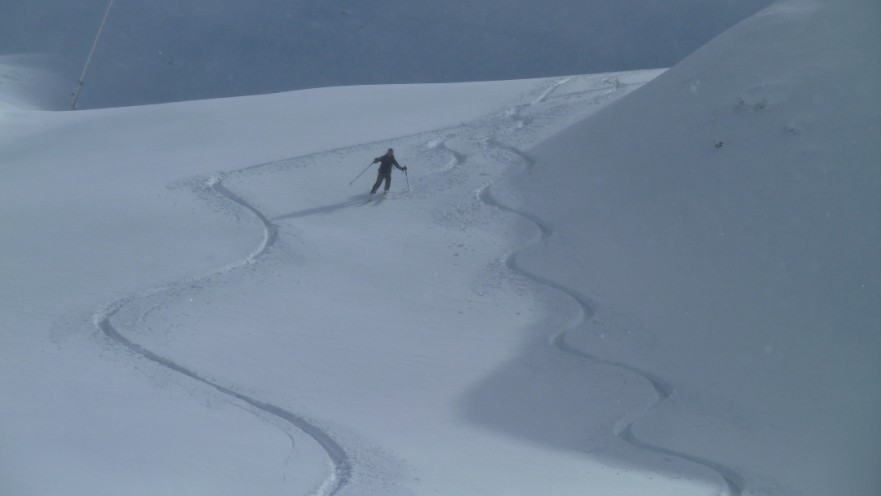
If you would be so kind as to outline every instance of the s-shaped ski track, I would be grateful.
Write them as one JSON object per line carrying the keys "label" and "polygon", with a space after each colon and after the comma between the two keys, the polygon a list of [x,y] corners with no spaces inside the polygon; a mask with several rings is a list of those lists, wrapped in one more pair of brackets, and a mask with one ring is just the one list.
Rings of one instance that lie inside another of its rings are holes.
{"label": "s-shaped ski track", "polygon": [[93,318],[95,326],[106,338],[138,355],[159,365],[216,390],[222,394],[235,399],[259,411],[281,419],[315,440],[325,451],[333,467],[331,474],[314,496],[334,496],[351,480],[352,468],[350,458],[341,445],[334,440],[332,436],[304,417],[278,406],[241,393],[211,380],[169,358],[160,355],[126,337],[112,323],[113,317],[127,305],[140,298],[153,297],[166,293],[173,293],[180,288],[191,288],[207,282],[210,278],[229,273],[257,262],[276,243],[278,228],[264,214],[223,185],[223,176],[214,176],[205,183],[205,188],[221,198],[247,211],[261,223],[264,232],[259,246],[245,258],[199,276],[127,296],[115,301],[96,313]]}
{"label": "s-shaped ski track", "polygon": [[[652,388],[653,399],[647,405],[624,415],[612,428],[614,436],[637,448],[686,461],[705,468],[718,475],[723,493],[728,496],[742,496],[744,491],[743,477],[734,470],[718,462],[652,444],[641,439],[634,433],[634,427],[638,421],[657,409],[675,393],[673,386],[654,374],[632,365],[599,357],[574,347],[566,342],[566,335],[585,327],[595,313],[594,304],[576,290],[525,268],[518,261],[518,254],[533,246],[544,242],[554,234],[552,227],[546,222],[531,213],[514,208],[496,199],[491,192],[494,181],[477,190],[477,198],[487,205],[524,218],[536,226],[538,234],[534,239],[509,254],[503,263],[510,271],[544,286],[554,289],[575,301],[579,309],[579,316],[575,323],[561,330],[551,338],[549,346],[556,351],[598,364],[625,371],[638,377]],[[523,111],[540,104],[551,98],[557,89],[569,82],[570,77],[555,81],[537,98],[528,103],[514,107],[506,114],[521,128],[529,125],[530,120],[522,117]],[[519,148],[504,143],[494,138],[484,139],[485,147],[513,154],[519,159],[525,172],[538,165],[535,160]],[[454,163],[462,163],[469,159],[464,153],[453,150],[442,141],[434,146],[445,150],[451,155]],[[625,86],[616,83],[613,92]]]}
{"label": "s-shaped ski track", "polygon": [[[559,332],[551,339],[551,346],[557,351],[596,363],[626,371],[639,377],[651,386],[654,397],[650,403],[637,411],[629,412],[612,428],[615,436],[635,447],[687,461],[705,467],[718,474],[723,484],[726,496],[741,496],[743,492],[742,477],[735,471],[719,463],[703,458],[669,449],[649,443],[638,438],[632,430],[639,419],[644,417],[657,408],[674,394],[674,388],[662,379],[648,372],[631,365],[598,357],[569,345],[566,341],[566,335],[584,327],[595,313],[593,304],[577,291],[553,280],[525,269],[517,260],[518,254],[532,246],[544,242],[554,234],[550,225],[530,213],[513,208],[497,200],[491,193],[492,183],[478,191],[478,198],[487,205],[503,210],[527,219],[536,226],[539,233],[531,242],[509,254],[505,260],[505,266],[511,271],[535,282],[554,289],[574,300],[580,309],[578,322]],[[535,166],[537,162],[521,150],[493,139],[488,139],[487,145],[516,155],[524,163],[526,171]]]}

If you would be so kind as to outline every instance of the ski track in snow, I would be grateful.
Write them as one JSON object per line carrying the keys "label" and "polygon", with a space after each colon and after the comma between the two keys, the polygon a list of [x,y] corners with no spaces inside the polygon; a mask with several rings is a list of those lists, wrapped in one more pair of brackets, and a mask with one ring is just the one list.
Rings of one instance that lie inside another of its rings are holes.
{"label": "ski track in snow", "polygon": [[[579,321],[571,328],[562,330],[552,338],[550,345],[560,352],[601,364],[617,368],[639,376],[652,387],[654,399],[646,406],[636,411],[627,413],[613,428],[615,436],[638,448],[681,459],[709,468],[720,476],[729,496],[741,496],[743,492],[742,478],[736,471],[713,461],[651,444],[638,438],[632,430],[639,420],[657,408],[674,394],[675,389],[664,380],[648,372],[631,365],[598,357],[570,345],[566,341],[566,335],[585,326],[595,312],[590,301],[573,289],[523,268],[517,261],[518,253],[544,241],[554,233],[546,223],[531,214],[514,209],[495,199],[490,192],[491,184],[480,191],[479,197],[486,204],[526,218],[536,226],[540,233],[532,242],[512,253],[505,259],[505,266],[515,273],[567,295],[576,302],[580,309]],[[501,147],[505,149],[511,149],[506,146]],[[530,160],[530,166],[535,164]]]}
{"label": "ski track in snow", "polygon": [[[108,339],[136,354],[159,365],[212,388],[226,396],[242,402],[259,411],[281,419],[315,440],[325,451],[333,468],[332,473],[313,496],[332,496],[340,492],[352,479],[353,466],[350,455],[331,435],[304,417],[273,404],[262,401],[217,383],[202,375],[129,339],[113,325],[112,320],[123,308],[137,300],[169,294],[175,294],[210,284],[212,278],[218,277],[259,262],[262,256],[269,251],[278,239],[278,225],[272,221],[295,217],[327,213],[350,206],[368,204],[361,195],[336,205],[315,208],[280,216],[272,219],[223,184],[223,179],[228,176],[242,174],[290,160],[283,159],[276,161],[251,165],[223,174],[216,175],[203,182],[203,186],[216,196],[250,213],[262,225],[264,233],[258,247],[245,258],[228,264],[204,274],[125,296],[109,304],[94,314],[93,321],[98,330]],[[307,155],[312,156],[364,147],[364,143]],[[161,308],[162,302],[149,307],[139,320],[144,321],[148,314]]]}
{"label": "ski track in snow", "polygon": [[[363,201],[356,199],[334,206],[311,209],[271,219],[223,184],[224,174],[209,179],[204,185],[215,195],[250,213],[263,226],[264,234],[258,247],[245,258],[201,275],[120,298],[97,312],[93,318],[95,326],[109,340],[150,361],[209,387],[254,409],[283,420],[315,440],[325,451],[333,467],[332,473],[317,491],[315,496],[331,496],[341,491],[351,480],[353,469],[351,458],[346,451],[330,434],[302,416],[219,384],[168,358],[160,355],[127,338],[112,323],[112,318],[125,307],[136,300],[207,285],[211,279],[258,262],[278,240],[278,227],[273,220],[331,212]],[[634,374],[649,384],[655,397],[649,404],[635,411],[628,412],[612,428],[617,438],[637,448],[700,465],[718,474],[728,496],[741,496],[743,492],[742,477],[734,470],[716,462],[648,443],[640,439],[633,430],[638,421],[656,409],[674,394],[674,388],[661,378],[631,365],[601,358],[566,343],[566,335],[584,327],[595,313],[593,303],[573,289],[522,267],[517,259],[519,253],[550,238],[554,234],[550,225],[532,214],[509,206],[494,197],[491,192],[495,179],[476,191],[477,199],[485,205],[525,218],[535,225],[539,233],[533,240],[508,255],[504,261],[506,268],[514,273],[566,295],[577,303],[580,313],[576,323],[560,331],[551,338],[549,345],[555,351]],[[537,97],[528,103],[509,108],[503,115],[519,129],[528,127],[535,119],[523,115],[524,111],[548,101],[559,88],[567,84],[572,77],[556,79]],[[450,154],[451,162],[442,169],[428,172],[425,176],[446,173],[469,160],[468,155],[448,147],[446,138],[440,137],[428,142],[428,149],[440,149]],[[515,155],[524,165],[525,172],[537,165],[536,161],[519,148],[491,137],[483,140],[486,147]],[[613,86],[594,99],[595,104],[633,84],[623,84],[615,76],[602,81]],[[448,133],[452,130],[472,134],[473,126],[464,124],[453,128],[418,134],[423,135]],[[247,166],[228,174],[239,174],[283,161]],[[572,98],[598,90],[592,89],[566,95]],[[365,146],[361,144],[323,152],[331,152]],[[150,308],[149,313],[162,305],[158,304]]]}
{"label": "ski track in snow", "polygon": [[[251,213],[263,226],[264,234],[258,248],[242,260],[224,266],[206,274],[125,297],[114,302],[95,314],[94,323],[104,336],[142,357],[193,380],[208,386],[225,395],[246,404],[259,411],[281,419],[310,437],[320,445],[326,453],[333,467],[332,473],[314,494],[318,496],[332,496],[340,491],[351,479],[352,463],[345,449],[328,433],[304,417],[273,404],[262,401],[217,383],[170,359],[162,356],[127,338],[112,324],[112,317],[135,300],[173,292],[178,289],[191,288],[210,282],[211,278],[222,275],[255,263],[271,248],[278,238],[278,228],[261,212],[224,186],[222,175],[210,178],[205,186],[214,194]],[[155,310],[161,305],[154,305],[148,312]]]}
{"label": "ski track in snow", "polygon": [[[654,397],[650,403],[635,411],[627,412],[613,427],[613,432],[617,438],[637,448],[690,462],[708,469],[718,474],[728,496],[742,496],[744,489],[742,476],[732,469],[714,461],[652,444],[641,439],[633,432],[636,423],[658,408],[675,393],[674,387],[656,375],[629,364],[605,359],[569,345],[566,341],[566,334],[584,328],[595,313],[594,304],[575,290],[548,278],[525,269],[517,260],[518,254],[533,246],[544,242],[554,234],[550,225],[529,212],[518,210],[496,199],[491,192],[493,182],[477,191],[477,196],[484,204],[525,218],[535,225],[539,233],[534,239],[509,254],[503,263],[510,271],[566,295],[577,303],[580,313],[575,323],[554,335],[549,344],[554,350],[599,364],[616,368],[638,376],[651,386]],[[508,152],[519,158],[524,165],[524,172],[536,166],[537,162],[525,152],[514,146],[503,143],[494,138],[485,139],[487,147]],[[556,89],[568,82],[568,77],[554,83],[538,98],[526,106],[538,105],[550,97]],[[520,116],[525,105],[508,111],[508,116],[515,120],[519,128],[530,122]],[[451,150],[442,143],[437,146],[449,151],[458,164],[467,160],[467,155]],[[623,86],[615,79],[615,92]]]}

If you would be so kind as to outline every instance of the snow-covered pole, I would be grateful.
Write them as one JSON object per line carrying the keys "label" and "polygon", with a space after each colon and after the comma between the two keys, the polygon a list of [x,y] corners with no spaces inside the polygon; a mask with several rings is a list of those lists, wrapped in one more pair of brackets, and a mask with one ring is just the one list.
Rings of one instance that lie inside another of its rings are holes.
{"label": "snow-covered pole", "polygon": [[84,85],[84,81],[87,70],[94,53],[100,37],[109,15],[112,6],[115,0],[109,0],[109,2],[101,23],[99,27],[86,60],[76,88],[73,94],[73,99],[71,107],[71,110],[76,110],[79,95]]}
{"label": "snow-covered pole", "polygon": [[355,181],[356,180],[373,165],[374,162],[370,162],[372,163],[370,164],[355,177],[352,181],[350,181],[349,185],[352,185]]}

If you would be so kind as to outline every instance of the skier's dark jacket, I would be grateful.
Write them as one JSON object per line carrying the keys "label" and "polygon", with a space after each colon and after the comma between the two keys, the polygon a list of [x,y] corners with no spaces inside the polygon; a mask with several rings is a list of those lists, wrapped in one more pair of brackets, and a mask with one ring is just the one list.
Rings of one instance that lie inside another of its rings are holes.
{"label": "skier's dark jacket", "polygon": [[379,170],[379,174],[386,175],[391,173],[392,164],[396,167],[401,170],[405,170],[395,159],[394,155],[385,154],[385,155],[378,157],[374,159],[373,163],[380,162]]}

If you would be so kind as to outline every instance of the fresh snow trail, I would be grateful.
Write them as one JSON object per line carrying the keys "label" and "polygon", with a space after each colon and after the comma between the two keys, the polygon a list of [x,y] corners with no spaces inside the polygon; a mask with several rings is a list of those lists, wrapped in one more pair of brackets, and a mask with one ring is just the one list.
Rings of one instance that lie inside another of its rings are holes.
{"label": "fresh snow trail", "polygon": [[[625,414],[611,429],[615,437],[639,449],[682,460],[706,468],[719,477],[723,492],[726,496],[742,496],[744,492],[743,478],[736,470],[711,460],[670,449],[644,441],[633,432],[639,420],[649,415],[674,395],[676,388],[662,378],[631,364],[605,359],[569,345],[566,341],[566,335],[584,328],[595,314],[595,304],[574,289],[525,268],[518,261],[518,254],[545,241],[555,234],[553,229],[548,223],[528,212],[511,206],[497,199],[490,191],[499,179],[495,179],[476,191],[476,196],[483,204],[524,218],[536,227],[538,234],[505,257],[504,264],[507,269],[540,285],[553,289],[577,303],[578,313],[572,323],[553,335],[548,342],[549,347],[558,352],[597,364],[622,370],[638,377],[650,386],[653,396],[647,404]],[[546,102],[558,90],[573,78],[562,78],[553,82],[536,98],[527,103],[509,108],[505,115],[520,129],[527,127],[534,121],[531,117],[523,117],[526,110]],[[521,169],[518,173],[525,173],[537,165],[536,161],[527,153],[516,146],[504,143],[492,135],[481,140],[486,148],[511,154],[519,160]],[[447,139],[438,139],[429,144],[430,148],[443,150],[452,156],[447,170],[468,162],[472,157],[447,145]],[[602,80],[613,87],[594,100],[597,104],[607,97],[633,85],[622,83],[616,76]]]}
{"label": "fresh snow trail", "polygon": [[[205,182],[205,187],[216,195],[248,212],[259,221],[263,229],[263,235],[257,248],[245,258],[226,265],[205,274],[124,297],[110,304],[95,314],[92,321],[104,336],[138,355],[159,365],[212,388],[227,396],[238,400],[259,411],[281,419],[313,439],[325,451],[332,466],[331,474],[313,495],[318,496],[332,496],[340,491],[351,479],[352,463],[344,448],[328,433],[304,417],[271,403],[265,402],[222,385],[209,379],[169,358],[160,355],[126,337],[112,324],[112,318],[127,305],[141,298],[156,297],[166,293],[176,293],[178,289],[187,288],[191,290],[199,285],[209,283],[211,278],[226,274],[255,263],[274,245],[278,238],[278,228],[261,212],[223,185],[224,175],[217,175]],[[149,312],[161,306],[157,304],[150,308]]]}
{"label": "fresh snow trail", "polygon": [[570,76],[555,80],[542,94],[530,103],[531,106],[533,106],[546,101],[555,90],[569,82],[573,78]]}
{"label": "fresh snow trail", "polygon": [[[161,300],[144,311],[139,319],[143,322],[147,315],[161,308],[163,295],[178,296],[183,292],[196,290],[211,283],[213,279],[257,263],[278,241],[278,226],[274,221],[310,215],[331,213],[342,208],[363,205],[377,205],[387,196],[379,193],[372,198],[359,194],[341,203],[287,214],[271,219],[257,208],[224,185],[224,180],[231,176],[242,175],[273,166],[290,159],[250,165],[230,172],[215,175],[208,178],[194,178],[200,187],[191,186],[197,196],[204,190],[248,213],[260,223],[263,233],[257,247],[244,258],[227,264],[206,273],[125,296],[105,306],[93,315],[93,323],[106,338],[136,354],[159,365],[210,387],[227,396],[238,400],[259,411],[281,419],[313,439],[325,451],[332,466],[332,473],[313,496],[332,496],[338,493],[351,481],[353,470],[351,458],[345,449],[331,435],[303,416],[222,385],[177,362],[131,340],[112,324],[112,318],[129,305],[138,300],[150,298]],[[364,143],[310,154],[306,157],[320,155],[324,153],[363,148]]]}
{"label": "fresh snow trail", "polygon": [[[245,174],[276,165],[283,160],[246,166],[230,172],[193,180],[202,185],[199,189],[209,191],[215,196],[247,212],[261,224],[263,234],[257,248],[245,257],[200,275],[125,296],[105,306],[93,315],[94,325],[106,338],[136,354],[161,366],[207,386],[227,396],[238,400],[261,412],[281,419],[313,439],[325,451],[332,466],[332,473],[313,496],[332,496],[338,493],[351,481],[353,469],[351,458],[345,449],[331,435],[303,416],[222,385],[175,361],[159,354],[129,339],[113,325],[112,320],[121,310],[140,299],[154,298],[161,300],[144,311],[139,320],[143,322],[147,315],[161,308],[163,295],[179,296],[183,291],[190,291],[211,283],[211,279],[257,263],[278,241],[278,226],[274,221],[310,215],[331,213],[342,208],[363,205],[377,205],[387,195],[379,194],[372,198],[359,194],[341,203],[287,214],[271,219],[257,208],[223,184],[227,177]],[[362,148],[364,143],[311,154],[307,156],[315,156],[323,153]],[[194,191],[197,195],[202,191]]]}
{"label": "fresh snow trail", "polygon": [[[537,229],[538,235],[531,240],[508,255],[505,259],[505,266],[513,272],[537,283],[556,290],[574,300],[579,309],[579,314],[576,318],[575,323],[554,335],[549,343],[552,348],[560,352],[599,364],[616,368],[638,376],[650,385],[654,396],[648,404],[634,411],[626,413],[612,429],[615,436],[635,447],[648,451],[681,459],[705,467],[718,474],[724,484],[725,492],[728,496],[742,496],[744,489],[742,476],[732,469],[714,461],[669,449],[643,441],[633,431],[637,422],[658,408],[675,393],[675,388],[664,380],[633,365],[605,359],[569,345],[566,341],[566,335],[585,327],[595,313],[595,304],[575,290],[548,278],[524,268],[517,260],[519,253],[545,241],[555,233],[551,226],[531,213],[514,208],[495,198],[491,192],[494,182],[479,190],[477,197],[487,205],[512,213],[530,221]],[[515,147],[491,138],[486,140],[487,146],[514,154],[523,163],[523,173],[536,166],[536,161],[525,152]]]}

